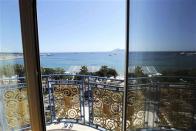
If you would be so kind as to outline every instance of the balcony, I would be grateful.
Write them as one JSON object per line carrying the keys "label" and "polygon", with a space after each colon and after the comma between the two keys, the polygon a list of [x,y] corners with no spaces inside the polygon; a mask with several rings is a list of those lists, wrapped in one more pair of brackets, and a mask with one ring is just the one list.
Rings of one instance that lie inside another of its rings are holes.
{"label": "balcony", "polygon": [[[196,77],[161,77],[150,77],[130,78],[128,82],[129,82],[126,105],[123,106],[124,86],[124,80],[106,78],[102,77],[82,75],[46,75],[42,77],[42,85],[46,125],[48,130],[63,129],[67,129],[74,130],[81,126],[85,126],[92,127],[88,130],[113,130],[118,131],[122,130],[123,116],[123,107],[125,106],[127,111],[126,117],[127,129],[132,130],[136,129],[141,130],[149,129],[156,130],[188,130],[195,129],[196,119]],[[24,78],[18,78],[17,80],[11,79],[1,80],[2,85],[0,89],[0,100],[1,106],[0,111],[4,119],[0,120],[0,126],[4,129],[26,129],[30,128],[29,123],[30,123],[28,113],[27,94],[26,87]]]}

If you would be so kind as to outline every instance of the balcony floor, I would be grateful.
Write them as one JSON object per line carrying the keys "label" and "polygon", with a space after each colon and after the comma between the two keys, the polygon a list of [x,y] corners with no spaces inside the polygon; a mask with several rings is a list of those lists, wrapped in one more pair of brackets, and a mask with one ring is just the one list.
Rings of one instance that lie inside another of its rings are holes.
{"label": "balcony floor", "polygon": [[99,131],[95,129],[84,125],[77,124],[73,124],[73,127],[72,128],[66,127],[68,128],[65,128],[63,123],[59,123],[61,124],[52,124],[48,126],[46,126],[46,130],[49,131]]}

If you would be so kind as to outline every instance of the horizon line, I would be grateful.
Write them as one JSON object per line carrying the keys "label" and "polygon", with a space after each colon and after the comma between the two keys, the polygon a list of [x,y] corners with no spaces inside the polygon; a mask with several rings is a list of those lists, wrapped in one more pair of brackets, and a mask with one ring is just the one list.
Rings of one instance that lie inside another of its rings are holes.
{"label": "horizon line", "polygon": [[[55,51],[51,52],[53,51],[49,51],[39,52],[40,53],[89,53],[104,52],[111,52],[114,50],[109,50],[111,51]],[[141,51],[137,50],[139,51],[128,51],[131,52],[196,52],[196,50],[170,50],[172,51],[164,50],[160,50],[152,51],[154,50],[150,51],[143,51],[139,50]],[[0,54],[3,53],[22,53],[24,52],[15,51],[13,52],[10,51],[6,52],[0,52]],[[125,49],[119,49],[117,50],[124,51],[125,51]]]}

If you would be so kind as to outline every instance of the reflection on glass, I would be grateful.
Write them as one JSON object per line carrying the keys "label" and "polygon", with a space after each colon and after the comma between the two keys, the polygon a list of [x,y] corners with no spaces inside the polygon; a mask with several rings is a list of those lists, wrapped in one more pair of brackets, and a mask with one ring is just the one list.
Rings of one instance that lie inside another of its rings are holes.
{"label": "reflection on glass", "polygon": [[131,0],[130,7],[130,28],[129,71],[129,80],[127,104],[127,128],[130,129],[152,128],[159,129],[164,129],[195,130],[196,120],[195,114],[196,110],[196,93],[195,89],[196,85],[196,26],[196,1],[188,0]]}
{"label": "reflection on glass", "polygon": [[5,0],[1,0],[0,3],[0,130],[4,131],[13,130],[21,130],[30,129],[30,123],[27,93],[27,89],[24,76],[25,71],[24,68],[21,37],[20,25],[19,6],[17,0],[11,0],[7,1]]}

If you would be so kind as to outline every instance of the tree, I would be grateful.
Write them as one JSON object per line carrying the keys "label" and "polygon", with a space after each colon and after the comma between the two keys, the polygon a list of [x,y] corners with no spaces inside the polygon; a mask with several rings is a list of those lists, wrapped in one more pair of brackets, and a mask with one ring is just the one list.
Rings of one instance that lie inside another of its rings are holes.
{"label": "tree", "polygon": [[109,68],[107,74],[108,78],[109,77],[113,76],[115,79],[118,75],[118,74],[116,70],[111,68]]}
{"label": "tree", "polygon": [[108,68],[108,66],[105,66],[105,65],[101,67],[100,70],[95,73],[97,75],[101,77],[112,77],[112,75],[115,79],[118,74],[116,70],[112,68]]}
{"label": "tree", "polygon": [[108,67],[104,65],[105,66],[101,66],[100,70],[96,72],[96,76],[97,75],[101,77],[106,77],[107,76],[108,68]]}
{"label": "tree", "polygon": [[135,69],[135,73],[134,71],[135,77],[140,77],[144,76],[144,74],[142,68],[139,66],[138,65]]}
{"label": "tree", "polygon": [[81,66],[81,68],[79,74],[84,75],[88,75],[89,74],[87,66]]}
{"label": "tree", "polygon": [[[54,69],[54,71],[55,74],[64,74],[65,72],[66,71],[62,68],[58,68],[60,67]],[[60,79],[67,79],[66,76],[62,75],[55,75],[53,78],[57,80]]]}
{"label": "tree", "polygon": [[45,75],[55,74],[55,69],[51,68],[43,68],[42,70],[42,74]]}
{"label": "tree", "polygon": [[[81,75],[90,75],[90,72],[89,74],[87,66],[81,66],[80,71],[78,74]],[[81,80],[83,78],[80,76],[75,76],[74,79],[77,80]]]}
{"label": "tree", "polygon": [[62,68],[58,68],[60,67],[56,68],[55,69],[55,74],[64,74],[65,72],[66,71]]}
{"label": "tree", "polygon": [[25,74],[24,65],[19,64],[15,64],[14,67],[15,72],[19,77],[23,77]]}
{"label": "tree", "polygon": [[[58,68],[60,67],[56,68],[41,68],[42,74],[42,75],[46,75],[57,74],[64,74],[65,70],[62,68]],[[55,78],[53,79],[64,79],[64,76],[62,75],[56,75],[51,77]]]}

